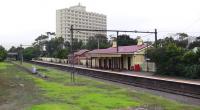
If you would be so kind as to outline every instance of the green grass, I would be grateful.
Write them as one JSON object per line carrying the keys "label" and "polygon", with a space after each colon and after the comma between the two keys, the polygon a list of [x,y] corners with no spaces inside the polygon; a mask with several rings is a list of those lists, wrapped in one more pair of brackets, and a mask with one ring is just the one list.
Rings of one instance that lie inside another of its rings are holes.
{"label": "green grass", "polygon": [[[76,84],[70,82],[70,75],[65,72],[51,68],[48,68],[34,65],[39,69],[39,71],[43,74],[47,75],[49,77],[45,80],[34,76],[35,75],[27,74],[31,77],[30,80],[33,80],[35,84],[40,90],[41,97],[47,99],[42,102],[32,104],[32,106],[28,107],[27,110],[119,110],[117,109],[124,110],[130,108],[135,108],[141,106],[156,107],[160,107],[164,110],[200,110],[200,107],[193,106],[181,104],[177,102],[160,97],[152,95],[138,91],[131,91],[127,89],[105,83],[103,82],[95,81],[91,79],[79,76],[76,77]],[[32,64],[24,63],[23,66],[31,68]]]}
{"label": "green grass", "polygon": [[59,104],[50,103],[49,104],[45,104],[37,105],[32,106],[29,110],[81,110],[81,109],[75,106],[67,104],[62,104],[64,103],[61,104],[57,103]]}

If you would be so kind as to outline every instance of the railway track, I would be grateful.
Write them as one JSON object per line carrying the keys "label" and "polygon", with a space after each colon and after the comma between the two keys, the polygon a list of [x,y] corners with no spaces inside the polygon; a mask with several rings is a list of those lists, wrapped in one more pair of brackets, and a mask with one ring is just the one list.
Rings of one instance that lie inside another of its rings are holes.
{"label": "railway track", "polygon": [[102,79],[114,82],[116,82],[133,86],[149,89],[159,91],[175,94],[189,97],[197,99],[200,99],[200,84],[196,84],[192,83],[182,82],[167,80],[156,78],[151,78],[143,76],[133,76],[125,74],[120,74],[116,72],[105,71],[103,70],[95,69],[80,67],[73,67],[75,68],[74,70],[72,66],[55,63],[47,62],[36,61],[32,61],[30,62],[36,64],[40,65],[45,66],[55,67],[62,70],[70,72],[74,72],[78,74],[96,78]]}

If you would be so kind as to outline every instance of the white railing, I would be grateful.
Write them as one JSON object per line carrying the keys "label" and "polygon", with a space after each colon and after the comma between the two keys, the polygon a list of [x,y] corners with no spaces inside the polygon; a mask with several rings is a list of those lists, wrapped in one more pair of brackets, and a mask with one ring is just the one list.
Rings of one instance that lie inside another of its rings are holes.
{"label": "white railing", "polygon": [[49,62],[59,63],[63,63],[68,64],[68,59],[63,59],[55,58],[43,57],[39,57],[38,60]]}
{"label": "white railing", "polygon": [[[143,71],[156,72],[156,66],[154,62],[143,62],[145,63],[141,64],[142,70]],[[147,67],[147,65],[148,65],[148,66]]]}

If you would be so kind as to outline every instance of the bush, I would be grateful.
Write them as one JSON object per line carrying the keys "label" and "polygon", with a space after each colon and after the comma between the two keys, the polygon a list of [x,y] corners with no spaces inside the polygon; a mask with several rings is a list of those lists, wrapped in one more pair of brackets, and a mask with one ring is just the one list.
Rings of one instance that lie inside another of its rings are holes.
{"label": "bush", "polygon": [[61,49],[63,50],[59,50],[56,56],[56,58],[64,59],[67,58],[69,51],[68,49]]}
{"label": "bush", "polygon": [[154,62],[156,63],[157,70],[156,72],[157,74],[175,76],[180,76],[190,78],[200,78],[200,50],[199,50],[195,53],[192,51],[187,51],[180,47],[178,47],[174,44],[170,43],[169,44],[164,46],[165,47],[153,48],[149,50],[148,51],[148,58],[149,58]]}
{"label": "bush", "polygon": [[198,58],[197,54],[192,51],[187,51],[189,52],[185,52],[182,58],[183,63],[186,64],[197,64],[198,62]]}
{"label": "bush", "polygon": [[184,72],[185,72],[185,76],[191,78],[200,78],[200,65],[195,65],[197,64],[193,65],[190,65],[185,67]]}
{"label": "bush", "polygon": [[152,61],[156,63],[157,69],[157,74],[168,75],[176,76],[180,76],[181,74],[180,69],[182,65],[179,65],[180,61],[181,63],[183,52],[184,54],[184,49],[181,48],[176,46],[176,45],[171,43],[171,44],[166,45],[165,47],[161,47],[149,50],[148,51],[148,56]]}
{"label": "bush", "polygon": [[36,58],[39,57],[40,53],[40,52],[39,48],[33,47],[29,47],[23,50],[24,61],[25,60],[32,60],[32,58]]}
{"label": "bush", "polygon": [[7,52],[4,47],[0,45],[0,62],[4,61],[6,59],[7,53]]}

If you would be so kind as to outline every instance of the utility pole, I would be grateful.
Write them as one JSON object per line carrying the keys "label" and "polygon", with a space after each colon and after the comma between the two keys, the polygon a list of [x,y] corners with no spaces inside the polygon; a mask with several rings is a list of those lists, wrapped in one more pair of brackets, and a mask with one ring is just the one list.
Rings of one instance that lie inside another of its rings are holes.
{"label": "utility pole", "polygon": [[23,46],[33,46],[31,45],[24,45],[20,44],[20,53],[19,51],[20,55],[20,64],[23,64],[23,59],[24,61],[23,54]]}
{"label": "utility pole", "polygon": [[155,29],[155,46],[157,49],[157,29]]}
{"label": "utility pole", "polygon": [[149,72],[149,61],[150,59],[148,57],[148,52],[149,42],[149,38],[147,41],[147,45],[146,56],[147,68],[147,72]]}
{"label": "utility pole", "polygon": [[98,50],[100,46],[99,40],[99,36],[98,38]]}
{"label": "utility pole", "polygon": [[117,54],[118,52],[118,37],[119,31],[117,31],[117,42],[116,40],[117,46]]}
{"label": "utility pole", "polygon": [[72,67],[71,78],[71,82],[75,82],[74,69],[75,71],[74,66],[74,55],[73,42],[73,34],[74,28],[73,30],[73,25],[71,25],[71,30],[70,28],[71,34],[71,45],[72,59]]}
{"label": "utility pole", "polygon": [[22,66],[23,62],[23,55],[22,44],[20,44],[20,63]]}

